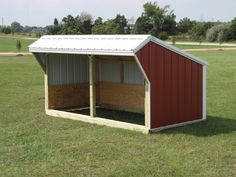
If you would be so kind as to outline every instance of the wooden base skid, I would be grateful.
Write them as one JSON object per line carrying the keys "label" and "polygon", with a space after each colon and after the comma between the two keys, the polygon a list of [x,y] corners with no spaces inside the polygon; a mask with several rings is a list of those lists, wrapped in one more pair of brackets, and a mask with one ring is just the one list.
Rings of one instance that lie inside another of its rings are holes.
{"label": "wooden base skid", "polygon": [[130,130],[137,131],[147,134],[149,133],[149,129],[147,127],[140,125],[133,124],[129,123],[112,120],[107,119],[98,117],[90,117],[90,116],[73,113],[66,112],[64,111],[54,110],[48,109],[50,110],[46,110],[46,114],[52,116],[57,117],[70,119],[75,120],[77,120],[94,124],[103,125],[111,127],[126,129]]}
{"label": "wooden base skid", "polygon": [[111,127],[124,129],[141,132],[147,134],[150,132],[156,132],[167,129],[177,127],[183,126],[199,122],[204,121],[207,119],[203,119],[191,121],[175,124],[157,128],[150,129],[144,126],[135,124],[117,121],[103,118],[97,117],[92,117],[85,115],[73,113],[63,111],[48,109],[50,110],[46,110],[46,114],[51,116],[69,119],[74,120],[78,120],[84,122],[95,124],[108,126]]}
{"label": "wooden base skid", "polygon": [[196,120],[185,122],[180,123],[176,124],[169,125],[161,127],[150,129],[150,132],[156,132],[167,129],[172,128],[183,126],[199,122],[204,121],[207,119],[205,118],[197,120]]}

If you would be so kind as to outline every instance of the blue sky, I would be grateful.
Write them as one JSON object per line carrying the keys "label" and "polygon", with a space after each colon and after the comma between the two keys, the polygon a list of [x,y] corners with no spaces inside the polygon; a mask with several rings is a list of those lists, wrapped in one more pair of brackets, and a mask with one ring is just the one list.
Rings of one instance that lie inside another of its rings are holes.
{"label": "blue sky", "polygon": [[[0,0],[0,24],[2,24],[2,17],[4,20],[4,24],[9,24],[13,21],[17,21],[24,25],[30,25],[43,26],[51,24],[56,16],[59,20],[66,15],[71,14],[75,16],[79,14],[83,11],[87,12],[93,15],[94,18],[101,16],[103,19],[112,18],[118,13],[125,15],[128,18],[136,18],[141,14],[143,10],[142,5],[146,2],[151,1],[141,0],[6,0]],[[176,15],[178,20],[184,17],[188,17],[195,20],[214,20],[229,21],[236,17],[236,0],[167,0],[158,0],[157,3],[161,6],[169,5]]]}

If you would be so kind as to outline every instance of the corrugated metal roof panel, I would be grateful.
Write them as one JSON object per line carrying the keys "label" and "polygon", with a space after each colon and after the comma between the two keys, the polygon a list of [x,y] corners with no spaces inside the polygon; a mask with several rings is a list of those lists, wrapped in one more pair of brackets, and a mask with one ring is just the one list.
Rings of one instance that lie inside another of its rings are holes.
{"label": "corrugated metal roof panel", "polygon": [[125,52],[132,52],[141,44],[150,37],[152,36],[149,35],[58,35],[54,36],[44,36],[29,46],[30,53],[31,52],[35,52],[46,51],[50,52],[61,51],[73,52],[74,51],[87,54],[89,51],[105,53],[106,52],[114,53]]}
{"label": "corrugated metal roof panel", "polygon": [[124,56],[132,55],[132,56],[136,53],[149,42],[151,41],[172,51],[186,57],[187,58],[203,65],[207,65],[207,62],[204,61],[195,56],[192,55],[162,41],[150,35],[47,35],[42,37],[38,40],[29,46],[29,51],[35,53],[59,53],[76,54],[99,55],[126,55]]}

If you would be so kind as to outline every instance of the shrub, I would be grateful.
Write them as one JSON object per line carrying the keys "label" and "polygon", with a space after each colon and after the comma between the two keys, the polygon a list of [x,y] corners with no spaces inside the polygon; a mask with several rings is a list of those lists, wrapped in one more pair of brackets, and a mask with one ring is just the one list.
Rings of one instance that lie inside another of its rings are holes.
{"label": "shrub", "polygon": [[6,27],[2,27],[1,30],[2,33],[9,34],[11,33],[11,28],[8,26],[4,26]]}
{"label": "shrub", "polygon": [[162,40],[167,40],[168,39],[168,35],[167,32],[162,31],[162,33],[161,31],[158,35],[158,38]]}
{"label": "shrub", "polygon": [[175,45],[176,41],[176,36],[172,36],[172,44]]}
{"label": "shrub", "polygon": [[19,40],[18,39],[16,43],[16,47],[19,53],[20,49],[21,51],[22,44],[21,46],[21,41]]}
{"label": "shrub", "polygon": [[43,35],[39,32],[37,32],[36,35],[37,38],[39,38]]}
{"label": "shrub", "polygon": [[201,43],[204,38],[205,38],[205,31],[204,24],[198,23],[198,24],[194,26],[190,33],[191,34],[191,38],[196,41],[199,41]]}
{"label": "shrub", "polygon": [[219,24],[217,25],[216,25],[207,30],[206,36],[206,40],[209,42],[213,42],[218,41],[218,37],[221,32],[221,35],[219,39],[222,40],[223,40],[223,32],[225,28],[225,25],[223,24]]}

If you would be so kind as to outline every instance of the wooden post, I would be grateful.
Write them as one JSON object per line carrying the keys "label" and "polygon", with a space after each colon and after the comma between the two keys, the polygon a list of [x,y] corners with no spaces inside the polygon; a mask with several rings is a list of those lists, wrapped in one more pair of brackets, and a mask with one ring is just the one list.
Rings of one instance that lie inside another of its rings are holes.
{"label": "wooden post", "polygon": [[149,88],[148,83],[145,79],[145,99],[144,97],[145,100],[144,101],[145,105],[144,109],[145,117],[145,127],[149,127],[149,119],[148,121],[149,117],[148,118],[149,114],[149,110],[148,112],[149,102]]}
{"label": "wooden post", "polygon": [[89,75],[90,91],[90,115],[91,117],[95,117],[96,115],[96,95],[95,80],[95,58],[93,56],[89,56]]}

